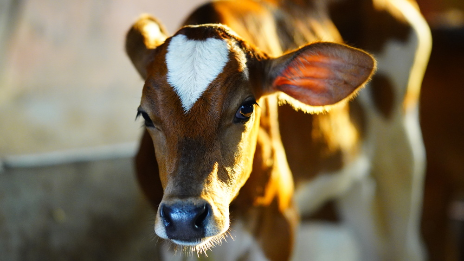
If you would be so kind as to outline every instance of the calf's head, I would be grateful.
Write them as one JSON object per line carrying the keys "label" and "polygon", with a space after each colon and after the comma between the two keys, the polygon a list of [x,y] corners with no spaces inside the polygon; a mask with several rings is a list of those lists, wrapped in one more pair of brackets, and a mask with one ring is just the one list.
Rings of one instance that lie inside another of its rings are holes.
{"label": "calf's head", "polygon": [[360,50],[334,43],[315,43],[278,57],[271,57],[241,39],[225,26],[217,25],[185,26],[169,39],[162,25],[152,17],[143,16],[131,27],[126,40],[126,49],[134,65],[145,80],[138,114],[143,116],[147,130],[152,138],[159,170],[159,174],[164,193],[157,212],[155,230],[158,236],[183,246],[192,246],[197,250],[205,249],[222,239],[229,226],[229,205],[250,175],[260,122],[260,103],[266,96],[281,92],[291,104],[301,103],[308,107],[319,108],[336,104],[350,97],[369,79],[375,68],[375,62],[371,56]]}

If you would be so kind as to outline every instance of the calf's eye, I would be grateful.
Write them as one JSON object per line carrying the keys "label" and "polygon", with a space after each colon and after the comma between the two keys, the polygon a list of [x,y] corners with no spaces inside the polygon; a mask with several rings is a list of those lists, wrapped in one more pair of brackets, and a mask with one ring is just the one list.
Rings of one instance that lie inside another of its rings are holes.
{"label": "calf's eye", "polygon": [[256,103],[256,101],[254,100],[248,100],[250,101],[246,101],[240,106],[235,115],[235,122],[237,122],[244,123],[248,121],[252,115],[254,111],[254,106]]}
{"label": "calf's eye", "polygon": [[155,127],[152,121],[146,112],[143,111],[139,109],[137,112],[137,114],[136,118],[137,118],[141,115],[143,117],[144,121],[144,125],[147,127]]}

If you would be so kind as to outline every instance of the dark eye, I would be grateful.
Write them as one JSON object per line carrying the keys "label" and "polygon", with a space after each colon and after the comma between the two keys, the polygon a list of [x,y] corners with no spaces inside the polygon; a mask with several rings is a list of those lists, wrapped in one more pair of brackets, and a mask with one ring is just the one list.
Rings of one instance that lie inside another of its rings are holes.
{"label": "dark eye", "polygon": [[244,102],[237,111],[235,115],[235,119],[234,122],[237,122],[244,123],[248,121],[252,115],[254,111],[254,106],[256,103],[256,101],[254,100],[250,100]]}
{"label": "dark eye", "polygon": [[144,125],[147,127],[155,127],[152,121],[146,112],[143,111],[139,109],[137,113],[136,119],[141,115],[144,119]]}

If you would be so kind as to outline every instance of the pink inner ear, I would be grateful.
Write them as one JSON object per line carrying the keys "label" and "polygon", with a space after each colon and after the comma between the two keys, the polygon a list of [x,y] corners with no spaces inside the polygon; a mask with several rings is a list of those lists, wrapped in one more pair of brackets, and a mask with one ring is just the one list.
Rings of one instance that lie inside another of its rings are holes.
{"label": "pink inner ear", "polygon": [[309,51],[303,52],[297,55],[276,78],[273,87],[306,104],[313,106],[317,106],[332,105],[348,97],[368,79],[373,69],[372,58],[370,64],[366,64],[366,54],[350,48],[342,46],[338,49],[338,45],[332,52],[328,47],[319,52]]}

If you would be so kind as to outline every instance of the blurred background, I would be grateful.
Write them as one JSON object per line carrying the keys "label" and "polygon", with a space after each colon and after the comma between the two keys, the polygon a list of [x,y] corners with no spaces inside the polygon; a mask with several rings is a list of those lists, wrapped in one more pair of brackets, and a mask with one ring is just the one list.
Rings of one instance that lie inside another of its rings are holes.
{"label": "blurred background", "polygon": [[[123,51],[125,32],[141,13],[150,13],[161,19],[171,33],[175,32],[189,12],[205,0],[98,0],[0,0],[0,260],[154,260],[153,214],[137,188],[132,170],[132,160],[141,131],[141,122],[134,121],[143,83]],[[428,150],[428,170],[426,185],[423,231],[429,237],[447,238],[438,243],[427,242],[435,253],[456,253],[458,249],[449,247],[449,242],[458,238],[462,229],[463,211],[460,203],[464,197],[464,72],[461,64],[464,59],[464,0],[418,0],[420,8],[433,29],[434,45],[430,65],[424,80],[421,112],[425,143]],[[335,240],[333,231],[324,231],[334,245]],[[340,260],[336,255],[323,260]],[[313,235],[319,235],[319,229],[312,228]],[[449,220],[446,224],[437,220]],[[347,245],[341,242],[341,249]]]}

